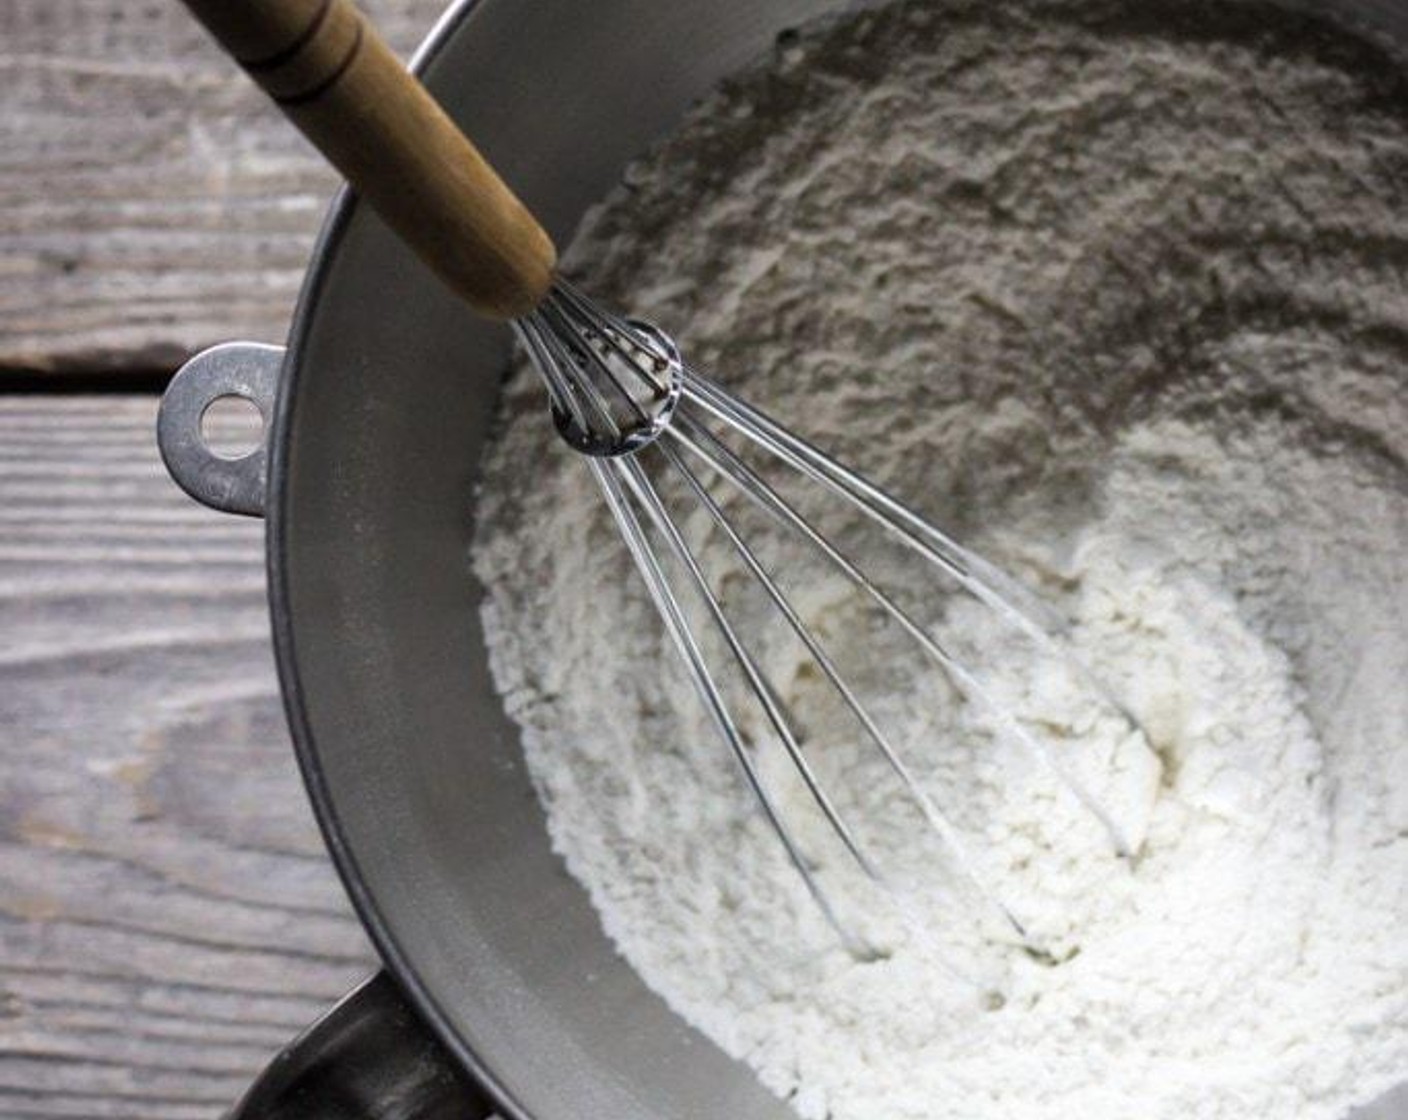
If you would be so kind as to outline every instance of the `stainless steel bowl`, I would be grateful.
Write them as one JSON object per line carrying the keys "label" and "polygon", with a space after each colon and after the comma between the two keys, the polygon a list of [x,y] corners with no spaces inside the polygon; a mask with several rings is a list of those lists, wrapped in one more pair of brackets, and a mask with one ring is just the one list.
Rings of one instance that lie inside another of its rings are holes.
{"label": "stainless steel bowl", "polygon": [[[491,684],[477,608],[482,594],[467,566],[476,471],[508,350],[506,334],[469,316],[363,206],[344,196],[333,208],[304,289],[287,352],[238,346],[201,357],[173,384],[163,408],[161,445],[178,480],[209,503],[265,515],[277,661],[299,760],[327,842],[352,898],[397,984],[375,982],[282,1059],[245,1104],[243,1116],[468,1115],[476,1083],[505,1115],[522,1119],[783,1120],[793,1114],[742,1068],[668,1010],[609,945],[584,894],[550,850],[542,816],[524,772],[517,737]],[[767,48],[779,31],[839,5],[829,0],[593,0],[464,0],[439,25],[416,63],[427,83],[561,242],[624,166],[715,82]],[[208,456],[192,428],[210,399],[232,391],[253,398],[271,418],[266,453],[233,463]],[[1329,0],[1299,6],[1332,12],[1408,44],[1408,0]],[[1408,1117],[1408,1093],[1401,1093],[1356,1120]]]}

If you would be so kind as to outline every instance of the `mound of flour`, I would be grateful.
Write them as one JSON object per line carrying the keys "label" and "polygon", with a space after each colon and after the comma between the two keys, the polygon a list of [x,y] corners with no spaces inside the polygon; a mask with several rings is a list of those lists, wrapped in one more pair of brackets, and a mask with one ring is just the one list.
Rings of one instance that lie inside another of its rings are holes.
{"label": "mound of flour", "polygon": [[[1273,11],[1237,5],[983,3],[892,5],[785,41],[765,64],[719,91],[588,220],[568,260],[584,287],[678,332],[692,358],[1032,584],[1066,612],[1084,657],[1138,715],[1159,760],[1119,807],[1143,840],[1136,860],[1122,861],[1040,766],[1010,756],[909,648],[869,634],[846,663],[906,750],[946,744],[920,777],[1045,953],[1033,956],[953,913],[951,886],[914,898],[916,922],[879,923],[885,957],[862,962],[842,951],[808,899],[699,708],[583,465],[557,443],[532,374],[514,378],[488,462],[475,548],[496,680],[517,723],[555,843],[625,957],[668,1002],[810,1119],[1334,1120],[1408,1076],[1408,327],[1408,88],[1375,50]],[[878,855],[904,866],[915,824],[851,756],[835,762],[842,810],[864,811]],[[824,636],[857,630],[855,593],[823,577],[800,592],[801,609]],[[764,659],[800,711],[826,704],[825,691],[779,644]],[[1055,722],[1060,699],[1020,680],[1009,698],[1027,720]],[[935,616],[980,645],[993,620],[959,600]],[[741,568],[717,540],[704,546],[713,569]]]}

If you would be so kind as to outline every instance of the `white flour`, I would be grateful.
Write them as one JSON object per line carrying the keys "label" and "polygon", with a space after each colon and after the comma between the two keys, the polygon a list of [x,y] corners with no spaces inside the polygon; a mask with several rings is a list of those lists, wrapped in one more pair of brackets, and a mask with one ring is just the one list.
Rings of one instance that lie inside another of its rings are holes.
{"label": "white flour", "polygon": [[[509,386],[504,429],[490,455],[475,556],[496,673],[568,869],[587,886],[621,952],[671,1004],[809,1118],[845,1120],[1334,1120],[1408,1076],[1408,178],[1408,94],[1374,53],[1254,8],[1206,7],[927,3],[889,8],[787,43],[765,68],[718,93],[589,220],[570,260],[588,290],[677,330],[692,357],[1064,606],[1087,658],[1140,716],[1163,760],[1162,780],[1127,792],[1119,811],[1144,835],[1140,859],[1125,865],[1044,771],[988,735],[913,652],[882,632],[842,658],[903,745],[928,758],[925,785],[948,807],[989,877],[1059,964],[1031,959],[945,907],[952,881],[913,899],[932,937],[877,918],[888,958],[861,964],[841,951],[808,901],[693,697],[584,467],[557,443],[530,375]],[[856,750],[822,760],[881,858],[914,872],[914,821]],[[857,631],[857,598],[836,580],[816,579],[799,598],[809,620],[829,636]],[[800,711],[820,711],[825,691],[780,641],[762,659]],[[984,611],[945,603],[929,614],[976,642],[993,635]],[[1029,719],[1061,703],[1034,684],[1013,698]],[[741,565],[715,540],[705,550],[715,569]]]}

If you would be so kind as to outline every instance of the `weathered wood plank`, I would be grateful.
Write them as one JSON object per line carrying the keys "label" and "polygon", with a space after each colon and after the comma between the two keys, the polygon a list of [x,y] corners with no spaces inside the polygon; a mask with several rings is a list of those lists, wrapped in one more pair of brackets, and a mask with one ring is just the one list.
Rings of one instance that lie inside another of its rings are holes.
{"label": "weathered wood plank", "polygon": [[165,479],[153,444],[154,399],[0,396],[0,998],[0,1116],[181,1120],[218,1115],[274,1051],[373,966],[373,955],[328,864],[291,757],[272,668],[263,590],[261,524],[205,512]]}
{"label": "weathered wood plank", "polygon": [[[170,0],[7,0],[0,4],[0,371],[168,369],[196,347],[234,337],[281,341],[318,224],[337,181],[311,150],[219,52],[180,5]],[[403,55],[419,42],[444,6],[443,0],[366,0],[365,6]]]}

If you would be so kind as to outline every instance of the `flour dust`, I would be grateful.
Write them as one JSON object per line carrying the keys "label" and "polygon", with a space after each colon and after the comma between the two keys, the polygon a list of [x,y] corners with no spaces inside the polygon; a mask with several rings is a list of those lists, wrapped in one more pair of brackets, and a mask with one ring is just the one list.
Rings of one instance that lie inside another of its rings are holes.
{"label": "flour dust", "polygon": [[[810,1119],[1336,1120],[1408,1076],[1408,334],[1408,94],[1400,64],[1326,27],[1274,10],[1234,4],[933,2],[888,5],[790,37],[755,68],[717,91],[588,218],[567,260],[583,288],[677,332],[690,358],[1039,590],[1069,618],[1072,643],[1147,730],[1147,759],[1098,721],[1082,723],[1040,673],[1010,678],[1002,697],[1025,725],[1055,727],[1124,777],[1105,794],[1137,840],[1138,857],[1123,861],[1051,774],[1003,740],[912,648],[867,621],[853,586],[822,572],[798,589],[800,608],[822,636],[851,650],[845,663],[971,853],[977,877],[1018,914],[1042,953],[1025,952],[999,923],[964,919],[981,908],[950,862],[925,887],[913,811],[858,744],[827,756],[842,810],[863,816],[867,844],[912,887],[905,921],[875,920],[880,959],[848,956],[810,902],[696,701],[583,464],[555,441],[539,385],[523,370],[506,389],[501,430],[487,458],[475,555],[495,676],[522,740],[556,846],[626,959],[678,1011]],[[958,596],[920,597],[920,609],[998,667],[1006,639],[988,612]],[[761,659],[789,702],[819,720],[829,691],[788,642],[764,634]],[[749,581],[717,533],[701,546],[728,599]],[[827,525],[841,541],[859,531],[843,509]],[[782,788],[787,770],[758,748]]]}

